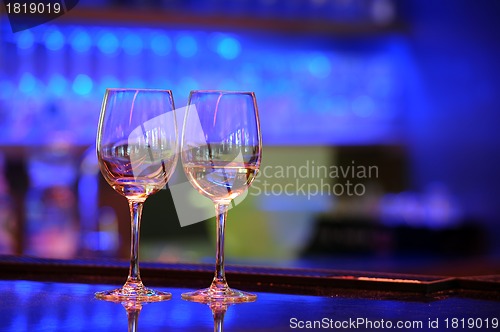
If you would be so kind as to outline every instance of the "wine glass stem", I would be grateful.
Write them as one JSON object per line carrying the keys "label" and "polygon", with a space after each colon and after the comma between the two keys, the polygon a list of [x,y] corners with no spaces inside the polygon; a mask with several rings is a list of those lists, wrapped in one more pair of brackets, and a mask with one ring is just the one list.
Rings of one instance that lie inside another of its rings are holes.
{"label": "wine glass stem", "polygon": [[131,241],[130,264],[129,273],[126,284],[137,287],[137,286],[142,287],[142,282],[140,277],[139,264],[139,247],[140,227],[143,205],[143,201],[137,201],[129,200],[129,205],[131,216]]}
{"label": "wine glass stem", "polygon": [[217,311],[213,313],[214,323],[214,332],[223,332],[223,324],[225,312],[226,311],[218,312]]}
{"label": "wine glass stem", "polygon": [[138,319],[140,312],[140,310],[129,310],[131,311],[127,311],[128,323],[128,332],[137,332]]}
{"label": "wine glass stem", "polygon": [[216,269],[214,279],[212,283],[212,287],[216,287],[218,289],[224,289],[228,287],[227,282],[225,277],[224,262],[224,239],[225,225],[227,217],[228,205],[226,204],[216,203],[215,207],[216,211],[217,219],[217,236],[216,240],[217,244],[216,253]]}

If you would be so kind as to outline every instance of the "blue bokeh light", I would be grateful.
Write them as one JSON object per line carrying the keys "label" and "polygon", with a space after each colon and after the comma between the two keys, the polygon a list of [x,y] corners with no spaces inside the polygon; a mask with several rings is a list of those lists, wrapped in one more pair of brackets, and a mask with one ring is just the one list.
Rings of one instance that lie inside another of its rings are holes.
{"label": "blue bokeh light", "polygon": [[[48,96],[62,98],[65,94],[101,98],[106,87],[159,87],[170,86],[178,94],[187,96],[190,90],[199,87],[256,91],[263,108],[270,107],[270,100],[279,99],[282,104],[287,103],[287,91],[294,91],[294,100],[291,111],[301,112],[306,109],[314,112],[303,119],[306,123],[331,116],[336,120],[314,131],[315,140],[321,142],[350,141],[363,128],[364,137],[371,137],[370,129],[372,124],[387,123],[387,133],[398,113],[397,105],[401,91],[396,70],[400,61],[398,47],[387,48],[384,43],[376,49],[360,47],[358,43],[339,48],[301,38],[294,39],[293,44],[274,43],[273,39],[255,40],[250,35],[226,32],[170,29],[160,28],[133,28],[129,26],[88,26],[80,25],[62,26],[46,25],[37,29],[16,33],[10,41],[20,54],[37,51],[38,43],[47,44],[53,49],[57,49],[62,42],[62,48],[56,52],[50,51],[49,60],[51,56],[66,56],[65,42],[71,48],[70,53],[77,57],[74,64],[55,73],[47,73],[31,70],[36,64],[31,57],[20,57],[20,70],[7,70],[13,91],[34,93],[40,91],[45,82]],[[292,139],[283,137],[289,132],[268,126],[270,141],[290,143],[309,141],[310,131],[306,130]],[[349,133],[336,130],[342,121],[353,125]],[[123,68],[130,55],[139,61],[134,66]],[[8,93],[2,91],[1,100],[8,100]],[[31,73],[21,82],[21,73]],[[76,74],[87,74],[83,77],[76,79]],[[172,60],[182,61],[174,66]],[[391,39],[389,44],[401,42]],[[312,107],[314,99],[318,107]]]}
{"label": "blue bokeh light", "polygon": [[58,29],[54,29],[56,28],[48,30],[45,34],[45,42],[46,48],[47,48],[53,51],[57,51],[64,47],[65,40],[63,35]]}
{"label": "blue bokeh light", "polygon": [[179,54],[183,57],[188,58],[192,57],[196,54],[198,50],[198,46],[196,40],[192,36],[188,35],[184,35],[179,38],[176,43],[176,49]]}
{"label": "blue bokeh light", "polygon": [[24,31],[19,32],[17,38],[17,47],[21,49],[28,49],[34,46],[34,37],[32,32],[28,30],[24,30]]}
{"label": "blue bokeh light", "polygon": [[225,37],[220,40],[217,46],[217,53],[222,57],[229,60],[235,59],[240,54],[241,50],[241,46],[239,42],[235,38],[229,37]]}
{"label": "blue bokeh light", "polygon": [[137,34],[129,33],[123,38],[122,42],[122,46],[125,52],[126,53],[130,55],[136,55],[140,54],[143,48],[143,42],[141,38]]}
{"label": "blue bokeh light", "polygon": [[151,48],[156,55],[163,56],[169,54],[172,48],[172,44],[170,38],[167,36],[163,34],[155,34],[153,38],[151,40]]}
{"label": "blue bokeh light", "polygon": [[72,34],[70,39],[71,39],[70,43],[71,43],[72,48],[76,51],[81,53],[86,52],[90,49],[92,45],[92,41],[90,36],[85,30],[81,29],[75,29]]}
{"label": "blue bokeh light", "polygon": [[37,86],[36,78],[30,73],[24,73],[21,77],[19,83],[19,90],[24,93],[29,94],[36,90],[36,84]]}
{"label": "blue bokeh light", "polygon": [[92,79],[88,76],[84,74],[79,74],[79,76],[78,74],[73,82],[72,87],[72,88],[75,93],[81,95],[85,95],[89,94],[92,90],[93,86],[93,82]]}
{"label": "blue bokeh light", "polygon": [[98,47],[101,51],[102,52],[106,54],[111,55],[116,53],[119,47],[119,41],[115,34],[108,32],[104,32],[100,37],[98,41]]}
{"label": "blue bokeh light", "polygon": [[331,64],[329,59],[325,56],[321,54],[320,54],[311,58],[308,63],[308,69],[311,74],[315,77],[320,78],[324,78],[328,77],[331,71]]}

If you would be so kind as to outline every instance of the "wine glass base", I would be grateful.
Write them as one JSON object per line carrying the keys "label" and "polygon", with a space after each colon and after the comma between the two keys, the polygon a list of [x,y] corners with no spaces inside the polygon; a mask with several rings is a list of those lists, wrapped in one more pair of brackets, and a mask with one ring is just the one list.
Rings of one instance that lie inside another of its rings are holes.
{"label": "wine glass base", "polygon": [[116,302],[132,301],[143,302],[157,302],[171,299],[172,295],[171,293],[158,291],[146,288],[136,289],[131,290],[124,288],[114,289],[116,290],[104,291],[95,293],[95,297],[102,300]]}
{"label": "wine glass base", "polygon": [[211,288],[206,288],[200,290],[184,293],[181,295],[182,299],[195,302],[206,303],[216,302],[223,303],[232,303],[251,302],[256,301],[257,295],[234,289],[227,288],[223,290],[215,290]]}

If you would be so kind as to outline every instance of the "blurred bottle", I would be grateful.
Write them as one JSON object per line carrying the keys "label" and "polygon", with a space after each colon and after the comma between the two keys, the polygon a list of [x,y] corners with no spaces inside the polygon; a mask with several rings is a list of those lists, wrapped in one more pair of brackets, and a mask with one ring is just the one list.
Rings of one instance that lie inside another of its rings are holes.
{"label": "blurred bottle", "polygon": [[80,220],[80,232],[82,244],[81,249],[81,254],[86,257],[114,257],[118,254],[119,244],[118,219],[113,209],[105,206],[99,208],[99,184],[100,172],[94,145],[84,153],[80,167],[80,173],[78,181],[78,200]]}
{"label": "blurred bottle", "polygon": [[30,255],[41,257],[66,259],[75,257],[80,247],[77,207],[77,201],[75,191],[78,172],[75,149],[72,140],[71,134],[62,130],[64,121],[62,114],[52,105],[45,110],[44,116],[45,124],[40,127],[40,145],[32,147],[27,156],[27,162],[30,185],[25,200],[26,216],[24,232],[25,238],[24,253]]}
{"label": "blurred bottle", "polygon": [[25,253],[33,256],[51,258],[70,259],[76,256],[78,248],[78,229],[76,219],[74,214],[75,208],[75,201],[73,192],[68,187],[62,186],[52,186],[44,188],[31,188],[28,193],[27,202],[27,209],[28,209],[25,232],[26,238]]}
{"label": "blurred bottle", "polygon": [[99,252],[100,256],[110,257],[114,257],[118,254],[120,239],[119,240],[118,223],[118,219],[116,214],[114,210],[110,207],[102,207],[100,210],[98,224],[99,228],[97,233],[98,243],[98,247],[97,251]]}

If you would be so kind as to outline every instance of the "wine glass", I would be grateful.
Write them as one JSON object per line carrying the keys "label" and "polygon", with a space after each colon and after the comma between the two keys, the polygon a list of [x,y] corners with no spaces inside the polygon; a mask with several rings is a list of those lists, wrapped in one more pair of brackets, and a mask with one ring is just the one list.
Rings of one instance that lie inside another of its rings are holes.
{"label": "wine glass", "polygon": [[101,173],[112,188],[128,200],[131,216],[131,246],[129,275],[123,287],[118,289],[96,293],[96,298],[112,301],[134,300],[148,302],[165,300],[171,298],[171,293],[157,291],[145,288],[141,280],[139,268],[139,241],[141,216],[144,202],[148,196],[154,194],[165,186],[173,172],[177,161],[177,150],[178,144],[176,120],[172,92],[168,90],[138,89],[107,89],[104,98],[99,121],[97,137],[97,154]]}
{"label": "wine glass", "polygon": [[183,129],[181,157],[184,170],[191,184],[203,195],[211,199],[215,206],[217,226],[216,266],[214,280],[209,288],[182,294],[183,299],[198,302],[208,302],[219,301],[229,303],[255,301],[256,295],[232,289],[227,284],[224,268],[224,233],[228,210],[233,199],[245,192],[257,175],[260,166],[262,146],[257,104],[254,92],[210,91],[192,91],[189,98]]}

